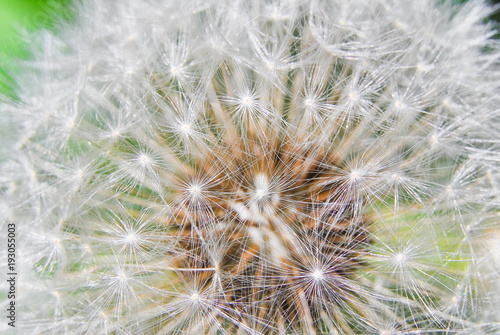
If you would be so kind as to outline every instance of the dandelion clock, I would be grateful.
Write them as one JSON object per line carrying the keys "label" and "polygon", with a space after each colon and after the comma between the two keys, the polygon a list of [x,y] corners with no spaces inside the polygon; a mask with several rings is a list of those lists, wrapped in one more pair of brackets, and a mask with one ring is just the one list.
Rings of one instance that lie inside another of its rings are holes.
{"label": "dandelion clock", "polygon": [[[251,334],[500,334],[500,93],[499,45],[492,26],[485,20],[494,10],[481,0],[458,5],[448,1],[419,0],[301,1],[144,1],[84,1],[74,4],[74,21],[60,24],[56,33],[38,31],[27,38],[32,48],[30,59],[20,62],[15,78],[15,98],[1,98],[0,192],[1,196],[2,270],[9,280],[9,231],[15,231],[15,299],[8,296],[9,282],[2,279],[2,332],[15,334]],[[9,325],[9,307],[15,301],[15,328]]]}

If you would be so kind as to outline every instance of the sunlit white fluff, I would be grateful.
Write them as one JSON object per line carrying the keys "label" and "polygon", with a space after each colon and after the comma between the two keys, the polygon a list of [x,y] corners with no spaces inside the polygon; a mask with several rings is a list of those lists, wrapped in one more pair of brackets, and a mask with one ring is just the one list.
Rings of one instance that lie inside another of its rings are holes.
{"label": "sunlit white fluff", "polygon": [[499,333],[499,239],[499,53],[492,26],[483,22],[492,9],[479,0],[458,6],[449,1],[152,1],[116,1],[91,1],[75,5],[75,22],[62,24],[56,34],[45,32],[32,36],[33,55],[16,75],[16,98],[1,98],[2,145],[0,159],[3,232],[8,221],[18,226],[19,326],[26,333],[41,334],[446,334]]}

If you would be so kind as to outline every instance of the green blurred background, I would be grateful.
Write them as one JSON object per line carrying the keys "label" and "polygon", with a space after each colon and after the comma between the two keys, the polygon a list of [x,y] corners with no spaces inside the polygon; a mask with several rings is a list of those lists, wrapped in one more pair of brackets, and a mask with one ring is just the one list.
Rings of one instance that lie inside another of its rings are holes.
{"label": "green blurred background", "polygon": [[69,6],[70,0],[0,0],[0,94],[9,96],[13,95],[12,87],[13,83],[8,73],[15,71],[15,64],[14,59],[25,58],[28,56],[28,46],[23,41],[22,34],[18,31],[23,30],[30,31],[41,28],[54,29],[54,22],[60,18],[66,19],[70,19],[70,13]]}

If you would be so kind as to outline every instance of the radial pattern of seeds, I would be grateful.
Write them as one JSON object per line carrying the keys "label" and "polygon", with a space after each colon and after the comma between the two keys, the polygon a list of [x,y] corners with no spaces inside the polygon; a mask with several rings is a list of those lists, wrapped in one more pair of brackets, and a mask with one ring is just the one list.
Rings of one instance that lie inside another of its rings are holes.
{"label": "radial pattern of seeds", "polygon": [[34,60],[23,63],[28,70],[19,78],[19,101],[0,97],[2,155],[0,159],[0,204],[6,219],[19,224],[20,321],[26,334],[198,335],[399,334],[499,334],[498,263],[494,250],[498,247],[499,170],[499,47],[484,19],[491,10],[479,0],[455,7],[451,1],[321,0],[268,1],[196,0],[135,0],[113,1],[82,1],[74,26],[64,25],[63,33],[33,38]]}
{"label": "radial pattern of seeds", "polygon": [[[335,185],[324,181],[326,176],[332,173],[333,155],[314,146],[306,147],[295,144],[278,133],[265,138],[227,138],[216,146],[213,154],[194,160],[193,165],[178,175],[181,191],[176,195],[179,205],[175,213],[175,237],[179,237],[180,257],[176,265],[186,271],[204,271],[200,278],[204,283],[202,289],[206,289],[215,278],[214,272],[219,272],[227,281],[222,284],[224,294],[223,303],[233,304],[239,310],[243,310],[251,303],[253,308],[262,309],[258,314],[263,318],[278,317],[297,308],[309,309],[316,293],[283,288],[287,285],[293,285],[292,274],[314,286],[314,282],[330,278],[323,284],[340,293],[346,288],[334,285],[335,276],[346,276],[357,263],[356,256],[365,237],[363,221],[353,215],[350,204],[340,204]],[[220,252],[220,262],[213,264],[204,250],[204,243],[213,243],[214,239],[224,248]],[[331,264],[322,264],[317,255],[324,255]],[[261,290],[270,284],[270,289]],[[251,301],[262,301],[258,305]]]}
{"label": "radial pattern of seeds", "polygon": [[[183,109],[178,121],[171,131],[156,133],[157,141],[173,152],[174,161],[167,162],[169,169],[157,168],[159,175],[169,180],[170,189],[160,196],[154,181],[147,178],[131,192],[140,202],[153,200],[160,208],[162,203],[170,208],[162,222],[168,233],[161,242],[170,245],[164,261],[170,264],[166,268],[178,273],[168,275],[174,286],[183,287],[182,282],[191,282],[193,292],[186,292],[193,301],[193,308],[203,306],[202,300],[217,294],[217,304],[240,325],[235,328],[261,329],[264,334],[290,327],[290,316],[313,331],[319,326],[316,321],[327,305],[345,308],[348,296],[353,303],[355,287],[349,284],[349,277],[361,263],[358,259],[365,247],[367,236],[367,220],[362,214],[363,198],[351,198],[351,191],[336,177],[339,163],[338,146],[326,145],[336,135],[325,126],[311,140],[309,130],[328,119],[318,115],[314,118],[311,114],[317,111],[314,105],[320,102],[300,97],[302,87],[294,87],[287,95],[280,91],[251,93],[241,97],[231,95],[231,71],[225,65],[214,78],[211,94],[197,118],[186,121]],[[176,111],[185,101],[185,93],[159,90],[155,99],[161,99],[167,111]],[[136,160],[144,166],[154,168],[154,150],[143,147]],[[318,87],[324,100],[333,98],[326,87]],[[240,75],[255,76],[249,69],[236,68]],[[263,99],[275,98],[272,105],[263,106]],[[178,325],[170,323],[165,330],[181,326],[185,320]],[[283,106],[286,98],[289,106]]]}
{"label": "radial pattern of seeds", "polygon": [[[410,135],[394,144],[384,123],[398,123],[399,119],[365,119],[352,114],[383,100],[384,86],[375,86],[361,99],[357,93],[346,94],[346,83],[379,81],[383,74],[376,74],[325,53],[321,55],[321,63],[281,73],[282,88],[267,84],[252,68],[224,62],[207,78],[205,95],[195,99],[174,71],[171,78],[153,72],[150,84],[156,89],[141,99],[154,106],[153,116],[157,122],[142,136],[117,135],[106,150],[109,158],[103,164],[103,171],[109,175],[115,195],[111,198],[109,190],[96,194],[92,201],[102,199],[88,213],[102,220],[98,225],[106,234],[115,235],[112,226],[117,224],[128,233],[119,254],[124,268],[136,268],[134,275],[148,276],[147,290],[159,291],[149,307],[141,307],[142,322],[156,315],[152,331],[166,334],[188,332],[208,333],[220,328],[230,333],[286,334],[290,332],[323,333],[333,329],[352,330],[352,322],[361,322],[375,330],[378,318],[393,318],[395,324],[407,330],[418,329],[423,322],[415,315],[432,306],[443,291],[441,283],[428,288],[425,297],[414,296],[414,289],[426,285],[426,281],[415,280],[406,288],[396,269],[406,264],[405,255],[388,256],[389,271],[370,261],[378,245],[371,242],[381,228],[389,239],[395,226],[370,227],[381,214],[373,207],[390,200],[398,189],[400,174],[390,171],[419,158],[423,151],[409,145]],[[401,187],[399,197],[408,197],[410,202],[418,205],[421,189]],[[115,315],[128,314],[127,307],[113,299],[108,311]],[[375,272],[384,285],[385,299],[372,288],[380,283],[372,280]],[[415,125],[406,130],[417,137],[422,127]],[[421,125],[431,121],[434,115],[422,114]],[[402,308],[392,312],[384,304],[401,304]],[[375,143],[361,142],[368,138],[379,138]],[[413,230],[413,223],[403,226]]]}

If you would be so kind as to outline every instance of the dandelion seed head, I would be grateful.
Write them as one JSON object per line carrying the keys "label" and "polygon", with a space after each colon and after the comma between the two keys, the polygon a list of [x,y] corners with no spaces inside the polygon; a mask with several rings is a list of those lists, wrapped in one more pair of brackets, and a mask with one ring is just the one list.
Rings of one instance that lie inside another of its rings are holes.
{"label": "dandelion seed head", "polygon": [[[242,334],[475,333],[478,329],[499,330],[498,273],[497,247],[499,200],[499,49],[491,25],[484,21],[493,9],[478,0],[459,5],[432,0],[392,2],[382,1],[196,1],[192,3],[129,0],[124,3],[92,1],[78,4],[75,22],[60,24],[61,33],[44,32],[32,38],[33,60],[22,62],[23,71],[15,75],[17,98],[0,98],[2,124],[0,158],[0,196],[9,218],[19,224],[21,291],[31,293],[18,302],[24,309],[23,332],[45,334],[62,333],[199,334]],[[58,296],[36,308],[56,288]]]}

